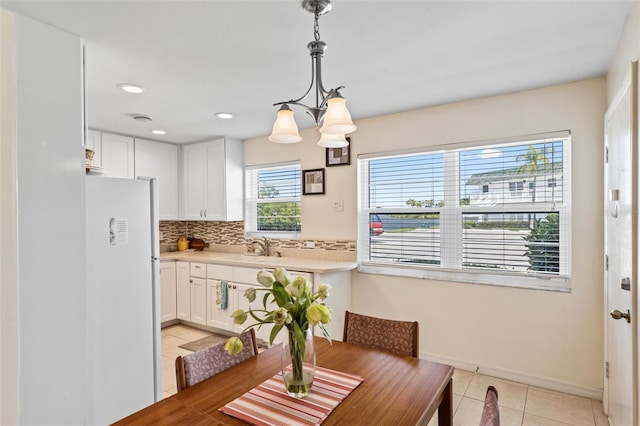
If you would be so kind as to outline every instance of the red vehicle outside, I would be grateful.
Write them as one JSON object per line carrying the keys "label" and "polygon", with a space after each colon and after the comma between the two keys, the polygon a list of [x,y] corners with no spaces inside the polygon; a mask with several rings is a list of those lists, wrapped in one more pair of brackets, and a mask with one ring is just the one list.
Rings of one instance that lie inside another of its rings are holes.
{"label": "red vehicle outside", "polygon": [[377,214],[370,214],[370,236],[377,236],[381,235],[384,231],[383,224],[381,220]]}

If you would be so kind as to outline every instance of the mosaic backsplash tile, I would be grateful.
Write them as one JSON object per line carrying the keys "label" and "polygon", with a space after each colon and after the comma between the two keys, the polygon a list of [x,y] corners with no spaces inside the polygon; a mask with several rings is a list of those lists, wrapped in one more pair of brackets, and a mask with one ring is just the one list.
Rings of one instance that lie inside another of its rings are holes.
{"label": "mosaic backsplash tile", "polygon": [[[251,240],[244,237],[244,221],[236,221],[226,222],[220,221],[160,221],[159,231],[163,234],[160,243],[165,249],[170,245],[174,245],[181,236],[199,238],[210,244],[209,250],[216,251],[225,251],[243,253],[247,250],[247,245]],[[355,260],[356,240],[305,240],[269,239],[272,254],[277,250],[282,256],[303,257],[318,257],[337,260]],[[314,248],[307,247],[308,242],[316,243]]]}

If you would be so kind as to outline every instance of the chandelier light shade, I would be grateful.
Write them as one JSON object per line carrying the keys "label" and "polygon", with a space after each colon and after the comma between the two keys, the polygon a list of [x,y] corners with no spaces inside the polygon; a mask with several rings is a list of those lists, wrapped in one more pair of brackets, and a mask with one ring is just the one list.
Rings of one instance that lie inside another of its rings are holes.
{"label": "chandelier light shade", "polygon": [[320,132],[324,134],[342,134],[342,135],[354,132],[356,128],[351,119],[350,113],[346,107],[346,101],[342,96],[336,95],[328,100],[328,106],[323,119],[323,125],[320,129]]}
{"label": "chandelier light shade", "polygon": [[345,147],[349,145],[349,143],[346,139],[344,134],[337,134],[321,133],[321,137],[317,144],[318,146],[326,148],[340,148]]}
{"label": "chandelier light shade", "polygon": [[277,117],[273,127],[272,133],[268,138],[271,142],[287,144],[300,142],[302,139],[298,131],[297,125],[294,119],[294,113],[285,103],[280,109],[277,114]]}
{"label": "chandelier light shade", "polygon": [[[278,112],[272,133],[269,137],[270,141],[278,143],[295,143],[302,140],[289,105],[295,105],[303,107],[319,128],[322,124],[321,133],[341,136],[344,146],[348,145],[344,135],[355,131],[357,127],[353,123],[349,112],[346,106],[345,100],[339,92],[345,86],[340,86],[327,91],[323,86],[321,61],[326,49],[326,43],[320,40],[319,27],[319,16],[329,12],[332,7],[331,0],[302,0],[302,7],[314,15],[314,41],[309,42],[307,46],[310,52],[312,63],[312,74],[311,83],[306,93],[298,98],[273,104],[274,106],[283,105]],[[308,106],[302,103],[313,91],[315,95],[315,106]],[[335,141],[339,137],[335,137],[330,139]]]}

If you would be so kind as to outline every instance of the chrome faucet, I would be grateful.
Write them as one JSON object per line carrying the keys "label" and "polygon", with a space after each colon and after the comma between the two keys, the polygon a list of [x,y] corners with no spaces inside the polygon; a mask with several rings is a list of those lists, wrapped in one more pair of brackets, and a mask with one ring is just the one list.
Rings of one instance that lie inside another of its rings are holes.
{"label": "chrome faucet", "polygon": [[263,252],[263,256],[269,256],[269,242],[267,238],[262,236],[262,240],[253,240],[249,242],[249,246],[254,245],[252,244],[257,244],[261,247]]}

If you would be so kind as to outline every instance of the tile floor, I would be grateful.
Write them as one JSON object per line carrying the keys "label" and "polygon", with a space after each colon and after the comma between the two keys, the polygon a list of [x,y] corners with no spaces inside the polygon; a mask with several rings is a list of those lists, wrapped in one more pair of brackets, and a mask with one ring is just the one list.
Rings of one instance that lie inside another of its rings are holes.
{"label": "tile floor", "polygon": [[[484,398],[487,386],[491,384],[498,388],[501,426],[556,426],[571,425],[608,426],[608,422],[604,414],[601,401],[594,400],[495,378],[462,370],[456,370],[454,374],[454,426],[477,426],[482,412]],[[176,390],[174,362],[177,356],[187,354],[192,352],[179,348],[180,345],[208,336],[209,332],[180,325],[175,325],[162,329],[162,376],[164,397],[174,394]],[[437,415],[428,425],[437,425]]]}

